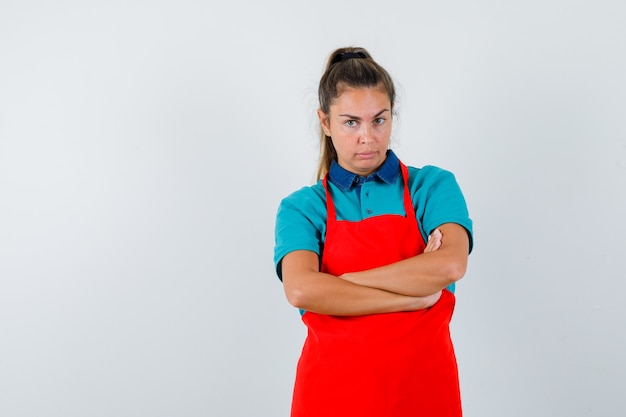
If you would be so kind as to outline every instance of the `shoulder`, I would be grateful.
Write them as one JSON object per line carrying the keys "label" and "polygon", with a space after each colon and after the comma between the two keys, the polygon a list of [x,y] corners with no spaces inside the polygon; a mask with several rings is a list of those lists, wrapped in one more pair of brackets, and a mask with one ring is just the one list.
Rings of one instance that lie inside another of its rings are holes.
{"label": "shoulder", "polygon": [[450,176],[454,177],[453,173],[450,171],[440,167],[432,165],[427,165],[420,167],[408,166],[410,176],[413,176],[422,179],[435,177],[442,176]]}
{"label": "shoulder", "polygon": [[281,201],[277,211],[276,224],[276,233],[281,236],[285,235],[308,236],[319,234],[322,230],[325,224],[326,218],[326,192],[320,180],[319,182],[311,186],[304,187],[290,194]]}
{"label": "shoulder", "polygon": [[422,223],[426,235],[430,234],[435,228],[445,223],[456,223],[464,227],[468,232],[471,248],[473,244],[472,220],[470,219],[469,214],[464,196],[454,174],[450,171],[436,166],[429,165],[422,168],[409,167],[409,187],[418,218]]}
{"label": "shoulder", "polygon": [[325,190],[320,180],[317,183],[311,186],[303,187],[293,192],[281,200],[279,210],[289,208],[295,208],[299,210],[307,210],[321,205],[325,208],[326,197]]}
{"label": "shoulder", "polygon": [[408,167],[409,177],[409,187],[414,190],[424,187],[452,185],[456,187],[457,183],[454,174],[450,171],[434,165],[427,165],[421,168],[410,166]]}

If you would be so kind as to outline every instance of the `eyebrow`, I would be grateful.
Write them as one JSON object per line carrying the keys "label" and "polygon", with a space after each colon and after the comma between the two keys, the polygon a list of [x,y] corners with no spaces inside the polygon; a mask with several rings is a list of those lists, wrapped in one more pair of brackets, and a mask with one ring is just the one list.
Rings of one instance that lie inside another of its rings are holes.
{"label": "eyebrow", "polygon": [[[357,120],[361,120],[361,118],[360,117],[347,114],[341,114],[338,116],[343,117],[347,117],[351,119]],[[375,114],[373,118],[376,118],[383,114],[385,112],[389,111],[389,109],[384,109],[382,110],[376,114]]]}

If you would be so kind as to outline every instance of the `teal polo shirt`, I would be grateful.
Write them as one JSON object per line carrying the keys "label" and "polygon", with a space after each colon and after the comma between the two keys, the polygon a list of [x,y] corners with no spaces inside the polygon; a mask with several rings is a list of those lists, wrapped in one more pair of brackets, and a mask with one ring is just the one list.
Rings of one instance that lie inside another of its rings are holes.
{"label": "teal polo shirt", "polygon": [[[336,162],[332,163],[329,172],[329,190],[334,202],[338,220],[359,221],[370,217],[388,214],[405,215],[403,200],[403,185],[399,159],[390,149],[384,162],[378,170],[365,178],[345,170]],[[281,261],[286,254],[298,250],[307,250],[317,253],[321,260],[325,238],[327,213],[325,190],[320,179],[315,185],[302,188],[283,199],[279,206],[276,219],[274,259],[277,275],[281,279]],[[420,232],[425,242],[433,230],[445,223],[457,223],[467,230],[470,243],[470,253],[473,245],[472,221],[469,216],[465,200],[453,173],[434,166],[425,166],[421,168],[408,167],[409,177],[409,189],[419,226]],[[453,284],[449,289],[454,290]]]}

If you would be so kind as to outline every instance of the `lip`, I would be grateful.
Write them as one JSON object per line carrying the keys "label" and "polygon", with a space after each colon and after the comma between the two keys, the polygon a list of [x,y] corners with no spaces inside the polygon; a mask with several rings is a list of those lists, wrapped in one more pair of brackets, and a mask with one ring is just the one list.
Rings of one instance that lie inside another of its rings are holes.
{"label": "lip", "polygon": [[376,152],[372,151],[373,152],[365,152],[357,153],[357,156],[361,159],[365,159],[367,160],[375,158]]}

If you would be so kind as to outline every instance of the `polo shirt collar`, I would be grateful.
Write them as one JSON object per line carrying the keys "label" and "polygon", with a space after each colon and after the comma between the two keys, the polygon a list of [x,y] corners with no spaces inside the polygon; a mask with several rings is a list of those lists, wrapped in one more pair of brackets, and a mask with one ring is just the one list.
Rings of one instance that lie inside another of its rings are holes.
{"label": "polo shirt collar", "polygon": [[399,160],[392,150],[388,150],[387,155],[385,160],[379,169],[365,178],[351,172],[341,167],[336,161],[332,161],[329,172],[329,178],[331,182],[343,191],[348,191],[358,183],[361,181],[367,181],[379,179],[390,184],[394,184],[400,172]]}

